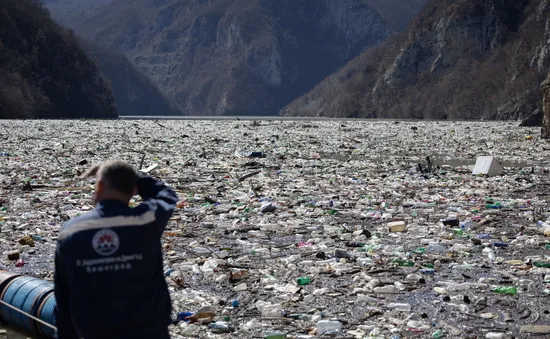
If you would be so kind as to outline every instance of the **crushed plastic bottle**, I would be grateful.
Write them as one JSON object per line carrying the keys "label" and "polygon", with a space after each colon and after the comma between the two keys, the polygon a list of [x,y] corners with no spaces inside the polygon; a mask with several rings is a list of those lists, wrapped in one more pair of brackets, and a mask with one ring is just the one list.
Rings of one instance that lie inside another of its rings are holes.
{"label": "crushed plastic bottle", "polygon": [[428,252],[431,253],[439,253],[437,254],[444,253],[446,250],[446,248],[442,245],[438,243],[432,242],[434,243],[430,243],[428,247]]}
{"label": "crushed plastic bottle", "polygon": [[209,326],[208,326],[211,331],[215,333],[229,333],[233,331],[231,327],[228,323],[224,322],[213,322],[215,323],[210,323]]}
{"label": "crushed plastic bottle", "polygon": [[341,332],[342,328],[342,324],[338,321],[324,320],[322,320],[317,323],[317,334],[320,335],[336,334]]}

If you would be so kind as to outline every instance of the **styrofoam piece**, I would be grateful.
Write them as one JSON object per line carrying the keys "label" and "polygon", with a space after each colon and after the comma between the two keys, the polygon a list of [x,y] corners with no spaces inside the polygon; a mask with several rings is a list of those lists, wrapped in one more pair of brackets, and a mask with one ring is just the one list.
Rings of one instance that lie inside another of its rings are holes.
{"label": "styrofoam piece", "polygon": [[148,173],[152,173],[157,167],[158,169],[158,164],[154,164],[150,166],[141,172]]}
{"label": "styrofoam piece", "polygon": [[502,164],[496,157],[490,156],[482,156],[477,158],[476,164],[472,174],[475,175],[481,174],[491,176],[496,176],[501,174],[503,170]]}
{"label": "styrofoam piece", "polygon": [[391,222],[387,224],[387,226],[390,232],[404,232],[406,229],[406,223],[403,221],[397,221],[395,222]]}

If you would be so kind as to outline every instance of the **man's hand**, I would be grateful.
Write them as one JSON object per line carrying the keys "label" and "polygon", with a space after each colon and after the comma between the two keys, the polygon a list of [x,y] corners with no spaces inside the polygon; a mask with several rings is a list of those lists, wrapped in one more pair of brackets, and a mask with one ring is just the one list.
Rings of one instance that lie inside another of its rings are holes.
{"label": "man's hand", "polygon": [[95,177],[98,171],[101,166],[101,164],[96,164],[85,172],[85,173],[80,176],[80,179],[87,179],[85,178]]}

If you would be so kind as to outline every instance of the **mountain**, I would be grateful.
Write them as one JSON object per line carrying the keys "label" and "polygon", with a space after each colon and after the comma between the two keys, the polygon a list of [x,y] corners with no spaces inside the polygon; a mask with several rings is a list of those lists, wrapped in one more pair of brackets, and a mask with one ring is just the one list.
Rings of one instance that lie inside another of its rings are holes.
{"label": "mountain", "polygon": [[73,28],[84,22],[96,11],[108,4],[113,0],[40,0],[52,13],[54,20],[63,26]]}
{"label": "mountain", "polygon": [[161,91],[176,102],[187,115],[276,114],[285,105],[298,96],[305,93],[325,77],[335,72],[350,60],[369,48],[378,45],[396,32],[403,29],[426,0],[145,0],[113,0],[100,4],[90,4],[80,0],[50,0],[48,5],[54,12],[54,16],[85,38],[110,49],[120,50],[153,80]]}
{"label": "mountain", "polygon": [[145,74],[140,71],[121,53],[109,50],[91,42],[81,41],[80,45],[89,57],[94,61],[104,77],[110,83],[114,97],[115,107],[120,115],[131,115],[158,116],[181,115],[181,111],[164,96]]}
{"label": "mountain", "polygon": [[113,98],[109,86],[103,80],[95,65],[80,48],[72,31],[62,28],[51,19],[48,11],[32,0],[1,0],[0,5],[0,118],[116,118],[117,114],[113,104]]}
{"label": "mountain", "polygon": [[282,110],[282,114],[314,116],[386,118],[477,119],[520,119],[532,116],[541,117],[542,95],[539,87],[548,72],[550,61],[550,2],[546,0],[431,0],[415,18],[406,31],[354,59],[339,71],[323,80],[312,91],[297,99]]}
{"label": "mountain", "polygon": [[[80,44],[90,58],[94,61],[104,77],[111,84],[115,102],[115,107],[120,115],[181,115],[181,112],[172,101],[159,91],[158,87],[150,80],[148,76],[134,66],[124,54],[113,49],[103,47],[96,43],[81,38]],[[110,5],[111,0],[84,1],[80,0],[41,0],[51,13],[54,19],[61,25],[73,28],[77,27],[104,6]]]}
{"label": "mountain", "polygon": [[377,10],[379,14],[383,17],[386,23],[395,32],[399,32],[406,29],[410,22],[421,9],[427,1],[423,0],[364,0],[365,3]]}

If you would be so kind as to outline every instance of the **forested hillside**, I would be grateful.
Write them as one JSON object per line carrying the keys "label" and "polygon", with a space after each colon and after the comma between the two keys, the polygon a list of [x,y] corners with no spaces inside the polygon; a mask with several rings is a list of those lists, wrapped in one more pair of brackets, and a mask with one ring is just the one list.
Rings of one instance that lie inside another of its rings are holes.
{"label": "forested hillside", "polygon": [[282,114],[300,116],[360,117],[381,118],[476,119],[521,119],[534,116],[540,124],[542,117],[542,93],[539,86],[548,73],[550,58],[550,1],[544,0],[431,0],[406,31],[375,48],[364,53],[335,74],[328,77],[313,90],[295,101],[282,110]]}
{"label": "forested hillside", "polygon": [[110,50],[93,43],[81,40],[80,44],[90,58],[94,61],[104,77],[110,84],[114,97],[115,107],[119,115],[142,115],[146,116],[177,115],[181,115],[181,111],[167,98],[162,94],[149,78],[134,66],[122,53]]}
{"label": "forested hillside", "polygon": [[82,117],[95,118],[115,118],[117,114],[113,104],[113,97],[108,84],[104,81],[95,65],[80,47],[72,31],[62,28],[51,19],[48,11],[37,2],[30,0],[1,0],[0,5],[0,118],[78,118]]}

